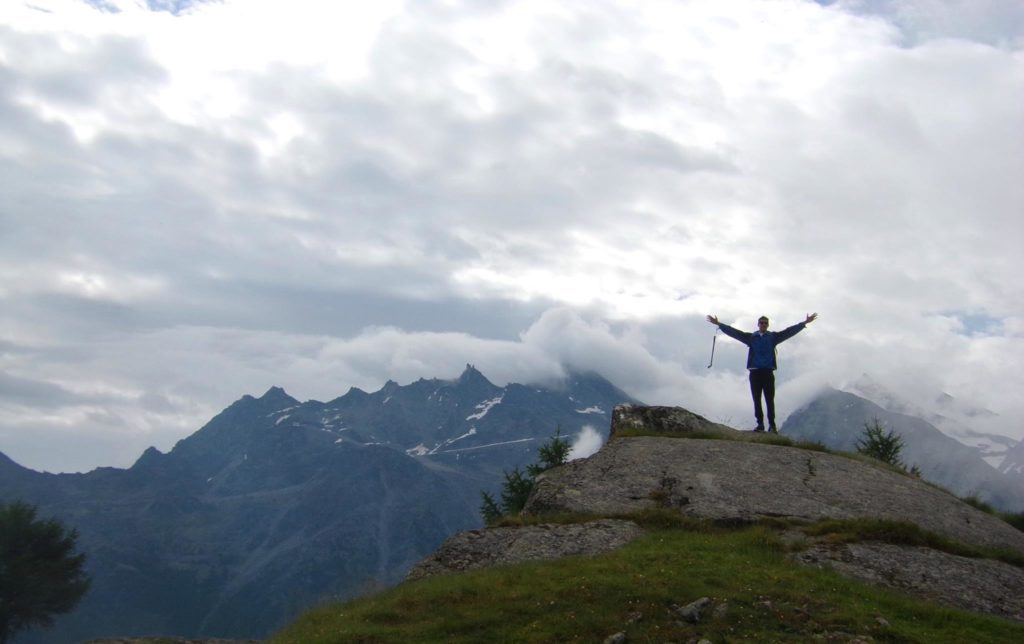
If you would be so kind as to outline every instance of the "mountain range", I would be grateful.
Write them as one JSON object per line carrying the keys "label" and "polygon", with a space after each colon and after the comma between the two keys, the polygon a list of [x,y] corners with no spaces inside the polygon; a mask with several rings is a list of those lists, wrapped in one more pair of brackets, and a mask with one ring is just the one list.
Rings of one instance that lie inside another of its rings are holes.
{"label": "mountain range", "polygon": [[306,607],[327,598],[345,598],[399,581],[409,568],[456,531],[480,526],[480,492],[498,490],[504,470],[534,462],[537,448],[559,429],[569,439],[588,425],[606,433],[613,405],[634,400],[596,374],[572,374],[556,386],[494,385],[471,365],[454,381],[421,379],[404,387],[390,381],[375,393],[354,389],[331,402],[298,401],[276,386],[258,398],[245,395],[167,453],[148,448],[129,469],[101,468],[82,474],[49,474],[27,470],[0,454],[0,502],[20,499],[39,506],[41,516],[55,516],[80,532],[79,545],[94,585],[76,610],[57,619],[54,629],[27,633],[23,642],[76,642],[100,636],[160,635],[246,638],[266,636]]}

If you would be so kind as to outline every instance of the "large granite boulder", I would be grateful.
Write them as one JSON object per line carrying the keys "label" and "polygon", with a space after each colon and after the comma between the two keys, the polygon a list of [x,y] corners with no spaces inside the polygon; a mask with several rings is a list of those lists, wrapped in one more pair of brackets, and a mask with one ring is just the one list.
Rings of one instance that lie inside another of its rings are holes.
{"label": "large granite boulder", "polygon": [[776,517],[812,521],[829,518],[867,517],[908,521],[930,531],[964,543],[1010,549],[1024,554],[1024,533],[921,480],[866,461],[804,449],[753,442],[705,439],[680,439],[653,436],[613,439],[593,456],[550,470],[541,476],[526,506],[526,513],[571,512],[601,515],[623,514],[658,506],[675,508],[685,515],[724,522],[741,522]]}

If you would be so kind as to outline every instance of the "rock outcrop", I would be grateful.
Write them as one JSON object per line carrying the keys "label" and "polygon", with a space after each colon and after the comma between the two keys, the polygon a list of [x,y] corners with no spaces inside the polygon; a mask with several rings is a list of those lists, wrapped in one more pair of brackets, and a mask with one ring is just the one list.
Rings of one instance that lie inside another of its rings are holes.
{"label": "rock outcrop", "polygon": [[500,527],[462,532],[447,540],[434,554],[420,562],[409,571],[407,581],[442,573],[455,572],[515,563],[552,559],[575,555],[594,555],[618,549],[642,534],[643,530],[634,522],[621,520],[599,520],[578,524],[547,524],[518,527]]}
{"label": "rock outcrop", "polygon": [[1000,561],[964,557],[921,547],[913,547],[874,542],[843,544],[817,544],[797,553],[794,558],[804,564],[831,568],[844,575],[857,578],[873,584],[905,592],[950,606],[987,613],[1024,622],[1024,570]]}
{"label": "rock outcrop", "polygon": [[[771,435],[756,436],[719,425],[681,408],[623,406],[615,408],[609,442],[595,454],[541,474],[523,512],[534,515],[558,512],[598,516],[623,515],[657,507],[674,509],[685,515],[729,525],[774,518],[811,522],[823,519],[875,518],[905,521],[956,542],[1024,554],[1024,532],[919,479],[872,461],[779,444]],[[830,566],[840,572],[950,605],[1024,621],[1024,569],[996,561],[962,557],[924,548],[870,542],[837,545],[808,541],[794,559],[808,565]],[[572,526],[541,526],[477,530],[452,537],[435,555],[415,567],[409,578],[531,559],[602,552],[622,546],[641,532],[630,522],[604,520]],[[517,552],[531,553],[529,557],[516,557]]]}
{"label": "rock outcrop", "polygon": [[672,507],[689,516],[727,523],[751,522],[764,518],[784,518],[811,521],[829,518],[869,517],[908,521],[943,536],[966,543],[1008,549],[1024,554],[1024,533],[999,520],[922,481],[864,461],[816,451],[752,442],[705,439],[679,439],[655,437],[638,437],[612,441],[589,459],[579,460],[543,474],[526,507],[527,513],[568,512],[601,515],[630,513],[652,507]]}

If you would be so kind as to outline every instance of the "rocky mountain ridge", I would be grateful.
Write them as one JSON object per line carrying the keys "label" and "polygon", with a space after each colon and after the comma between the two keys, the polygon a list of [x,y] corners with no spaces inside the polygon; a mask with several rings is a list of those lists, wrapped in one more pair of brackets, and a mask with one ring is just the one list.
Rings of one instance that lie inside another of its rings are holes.
{"label": "rocky mountain ridge", "polygon": [[300,402],[275,386],[259,397],[244,396],[166,453],[148,448],[129,469],[101,468],[88,473],[55,475],[31,471],[0,455],[0,501],[20,499],[39,506],[42,516],[55,516],[76,529],[94,585],[76,610],[58,619],[53,629],[26,633],[24,644],[75,642],[103,636],[264,637],[310,605],[329,598],[345,598],[397,583],[412,565],[455,532],[480,525],[480,491],[499,488],[503,470],[532,462],[537,446],[560,428],[570,438],[589,425],[606,429],[614,405],[632,398],[595,374],[570,374],[564,382],[544,387],[512,384],[499,388],[470,366],[455,380],[422,379],[404,386],[390,381],[375,393],[354,389],[334,400]]}

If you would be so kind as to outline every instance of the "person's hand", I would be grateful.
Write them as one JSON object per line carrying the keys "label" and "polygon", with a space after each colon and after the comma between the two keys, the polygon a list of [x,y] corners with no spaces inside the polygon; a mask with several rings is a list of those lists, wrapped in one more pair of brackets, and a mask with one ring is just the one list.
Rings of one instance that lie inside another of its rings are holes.
{"label": "person's hand", "polygon": [[812,322],[816,319],[818,315],[817,313],[807,315],[807,316],[804,324],[808,324]]}
{"label": "person's hand", "polygon": [[719,322],[717,317],[713,315],[708,315],[707,317],[707,321],[712,324],[718,326]]}

